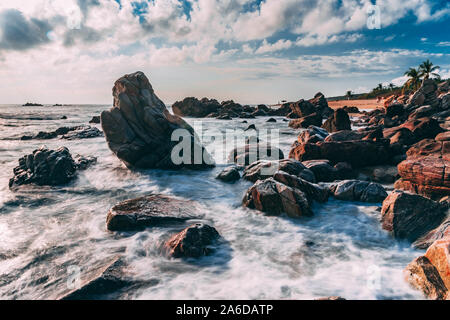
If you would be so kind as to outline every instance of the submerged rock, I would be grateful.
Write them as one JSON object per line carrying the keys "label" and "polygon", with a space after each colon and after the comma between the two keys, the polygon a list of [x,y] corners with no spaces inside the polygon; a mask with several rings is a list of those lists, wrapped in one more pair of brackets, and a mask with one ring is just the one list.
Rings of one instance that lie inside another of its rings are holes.
{"label": "submerged rock", "polygon": [[164,248],[169,256],[175,258],[197,258],[211,254],[214,250],[213,246],[220,237],[220,235],[215,228],[205,224],[198,223],[188,227],[179,233],[174,235],[165,243]]}
{"label": "submerged rock", "polygon": [[446,215],[442,207],[439,203],[421,196],[405,192],[399,190],[395,190],[384,200],[381,212],[382,216],[381,220],[383,229],[390,231],[395,238],[406,239],[412,242],[423,236],[441,224]]}
{"label": "submerged rock", "polygon": [[66,134],[61,137],[63,139],[69,140],[84,139],[90,138],[101,137],[103,136],[103,132],[98,129],[99,128],[93,127],[81,127],[81,128],[70,132]]}
{"label": "submerged rock", "polygon": [[58,300],[80,300],[99,299],[109,294],[116,293],[117,291],[129,286],[133,285],[133,281],[129,278],[125,277],[123,269],[125,265],[123,261],[120,257],[115,257],[97,266],[89,266],[89,270],[80,273],[81,276],[79,288],[75,288],[64,293],[58,297]]}
{"label": "submerged rock", "polygon": [[291,159],[283,159],[281,160],[270,161],[268,160],[260,160],[251,164],[245,168],[243,176],[244,179],[252,182],[256,182],[258,180],[263,180],[274,175],[278,171],[283,171],[290,174],[295,176],[300,177],[310,182],[315,182],[315,178],[313,173],[304,166],[301,162]]}
{"label": "submerged rock", "polygon": [[259,160],[274,160],[283,159],[284,155],[282,151],[278,148],[274,147],[267,143],[254,143],[252,144],[247,144],[243,147],[238,147],[232,150],[230,153],[228,160],[242,166],[247,165]]}
{"label": "submerged rock", "polygon": [[[212,167],[213,160],[195,136],[194,129],[181,118],[170,113],[164,104],[156,95],[147,77],[141,71],[124,76],[117,80],[113,89],[114,106],[111,110],[102,112],[101,117],[101,122],[106,138],[109,147],[126,166],[132,168],[154,168],[165,169],[188,168],[194,169]],[[192,151],[184,156],[183,150],[175,149],[181,142]],[[182,129],[176,132],[180,134],[178,138],[183,141],[172,141],[172,135],[176,129]],[[172,152],[178,159],[173,161]],[[201,159],[196,158],[199,154]]]}
{"label": "submerged rock", "polygon": [[135,199],[127,200],[117,204],[108,211],[106,223],[109,231],[137,231],[142,230],[148,227],[170,225],[176,223],[181,223],[199,217],[198,208],[195,202],[187,200],[183,200],[163,195],[155,194],[142,197]]}
{"label": "submerged rock", "polygon": [[14,170],[14,177],[9,180],[9,187],[12,188],[18,186],[27,184],[48,185],[53,186],[66,184],[76,177],[77,165],[67,148],[63,147],[56,150],[50,150],[45,147],[36,150],[31,154],[25,156],[19,159],[19,165]]}
{"label": "submerged rock", "polygon": [[217,179],[218,179],[225,182],[234,182],[240,179],[240,174],[238,169],[236,166],[232,166],[223,170],[217,177]]}
{"label": "submerged rock", "polygon": [[97,124],[100,124],[101,120],[100,122],[100,116],[93,116],[91,120],[90,119],[89,123]]}

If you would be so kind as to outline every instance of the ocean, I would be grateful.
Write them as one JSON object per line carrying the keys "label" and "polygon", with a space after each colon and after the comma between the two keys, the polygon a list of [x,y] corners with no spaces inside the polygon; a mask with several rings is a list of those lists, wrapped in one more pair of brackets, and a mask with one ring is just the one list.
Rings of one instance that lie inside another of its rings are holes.
{"label": "ocean", "polygon": [[[423,299],[422,293],[411,288],[404,280],[402,272],[406,265],[424,252],[411,248],[410,244],[397,241],[381,228],[379,205],[331,200],[324,204],[313,204],[314,217],[293,219],[284,216],[272,217],[241,207],[243,194],[252,184],[244,179],[229,185],[214,178],[227,166],[226,159],[216,156],[223,153],[222,146],[211,142],[205,146],[216,158],[217,165],[214,169],[201,171],[128,170],[109,150],[104,137],[79,140],[64,140],[60,139],[20,141],[21,136],[68,126],[87,124],[91,118],[111,106],[105,105],[87,105],[24,107],[17,105],[1,105],[0,113],[0,299],[55,299],[66,289],[69,269],[78,268],[82,274],[119,254],[127,261],[127,271],[130,276],[146,284],[135,289],[113,292],[104,299],[313,299],[326,296],[341,296],[347,299]],[[127,233],[113,233],[106,230],[106,214],[115,203],[151,193],[159,193],[197,201],[202,205],[204,221],[216,228],[227,243],[213,254],[196,261],[169,259],[159,251],[161,241],[181,228],[151,228],[141,232]],[[98,157],[97,164],[80,173],[72,183],[61,187],[47,187],[27,186],[13,192],[7,186],[19,158],[43,145],[53,149],[65,145],[72,154]],[[277,123],[267,123],[267,117],[259,117],[242,124],[243,118],[229,121],[211,119],[185,119],[193,125],[200,120],[203,127],[211,132],[223,132],[227,129],[245,129],[250,123],[261,129],[280,129],[279,147],[286,156],[298,133],[276,116]]]}

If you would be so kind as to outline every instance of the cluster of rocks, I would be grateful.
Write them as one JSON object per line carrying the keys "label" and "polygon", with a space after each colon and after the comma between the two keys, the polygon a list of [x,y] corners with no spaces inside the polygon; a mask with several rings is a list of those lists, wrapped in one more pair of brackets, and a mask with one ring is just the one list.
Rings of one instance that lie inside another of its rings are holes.
{"label": "cluster of rocks", "polygon": [[53,131],[46,132],[42,131],[37,134],[33,135],[25,135],[21,137],[21,140],[33,140],[31,139],[44,140],[53,139],[59,137],[62,139],[72,140],[81,139],[93,138],[98,137],[102,137],[104,133],[95,127],[80,125],[82,126],[65,127],[61,127]]}
{"label": "cluster of rocks", "polygon": [[33,184],[43,186],[43,185],[54,186],[67,184],[75,178],[78,170],[85,170],[91,165],[96,163],[97,159],[94,157],[85,157],[77,155],[74,159],[67,148],[63,147],[56,150],[50,150],[45,147],[41,147],[30,154],[19,159],[19,165],[13,169],[14,177],[9,180],[9,188],[14,188],[22,185]]}
{"label": "cluster of rocks", "polygon": [[217,100],[213,99],[204,98],[200,100],[193,97],[188,97],[181,101],[176,102],[171,106],[174,114],[182,117],[215,118],[223,120],[229,120],[236,118],[250,119],[259,116],[282,116],[294,119],[306,117],[308,118],[300,121],[317,123],[319,116],[322,123],[322,118],[327,118],[334,112],[328,105],[327,101],[322,93],[317,93],[313,98],[307,101],[303,100],[295,102],[284,103],[277,108],[273,108],[266,105],[261,104],[254,107],[247,105],[242,105],[231,100],[219,103]]}
{"label": "cluster of rocks", "polygon": [[[108,230],[118,232],[132,232],[145,230],[147,228],[170,228],[185,224],[191,220],[198,220],[203,218],[197,213],[202,210],[200,205],[194,201],[181,199],[159,194],[152,194],[143,197],[127,200],[117,204],[110,209],[107,215],[106,224]],[[172,234],[168,240],[163,241],[162,250],[167,256],[175,258],[197,258],[211,254],[214,252],[216,245],[220,244],[221,237],[215,228],[203,223],[197,223],[188,226],[178,233]]]}
{"label": "cluster of rocks", "polygon": [[295,218],[313,216],[312,206],[314,202],[324,203],[331,196],[341,200],[381,203],[387,196],[384,187],[377,183],[357,180],[341,180],[330,183],[323,183],[323,180],[330,181],[331,177],[344,179],[354,175],[353,170],[347,165],[333,167],[326,161],[305,163],[292,159],[285,159],[276,161],[261,160],[246,167],[243,174],[244,179],[254,182],[253,186],[248,189],[243,200],[243,205],[248,208],[255,209],[270,215],[278,215],[285,213],[290,217]]}

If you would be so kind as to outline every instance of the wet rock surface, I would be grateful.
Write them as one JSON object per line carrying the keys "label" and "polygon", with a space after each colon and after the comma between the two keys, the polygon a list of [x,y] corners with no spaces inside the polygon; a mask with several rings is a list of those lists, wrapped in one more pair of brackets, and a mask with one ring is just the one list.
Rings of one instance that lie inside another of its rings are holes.
{"label": "wet rock surface", "polygon": [[381,219],[383,228],[391,232],[395,238],[404,239],[413,242],[426,234],[430,231],[439,226],[443,221],[446,215],[444,209],[439,203],[416,194],[395,190],[384,200],[381,213],[382,217]]}
{"label": "wet rock surface", "polygon": [[238,169],[236,166],[232,166],[223,170],[216,178],[222,181],[227,182],[234,182],[240,179],[241,177]]}
{"label": "wet rock surface", "polygon": [[331,193],[336,199],[348,201],[358,201],[371,203],[375,203],[382,202],[388,195],[383,186],[377,183],[365,181],[353,180],[346,180],[335,183],[332,183],[328,186]]}
{"label": "wet rock surface", "polygon": [[96,163],[96,157],[85,157],[78,155],[74,159],[67,148],[63,147],[56,150],[50,150],[45,147],[36,150],[31,154],[25,156],[19,159],[19,165],[14,168],[14,177],[9,180],[9,187],[12,188],[24,185],[30,184],[54,186],[67,184],[76,177],[77,170],[82,170],[86,169],[91,165]]}
{"label": "wet rock surface", "polygon": [[160,226],[165,226],[179,223],[183,223],[191,219],[199,218],[199,208],[194,201],[183,200],[168,196],[155,194],[139,198],[124,201],[112,207],[108,212],[106,221],[107,229],[111,231],[139,231],[149,227]]}
{"label": "wet rock surface", "polygon": [[175,258],[198,258],[209,255],[214,252],[214,246],[221,237],[217,230],[209,225],[199,223],[188,227],[179,233],[174,235],[165,243],[164,247],[168,256]]}

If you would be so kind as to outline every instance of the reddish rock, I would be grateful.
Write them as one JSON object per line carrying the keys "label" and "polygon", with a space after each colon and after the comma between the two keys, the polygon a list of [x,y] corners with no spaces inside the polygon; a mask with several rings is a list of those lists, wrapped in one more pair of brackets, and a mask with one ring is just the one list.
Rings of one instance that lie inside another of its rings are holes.
{"label": "reddish rock", "polygon": [[169,256],[175,258],[199,258],[211,254],[214,250],[213,246],[220,236],[216,229],[210,226],[199,223],[188,227],[179,233],[174,235],[165,243],[164,248]]}
{"label": "reddish rock", "polygon": [[334,114],[328,118],[322,126],[322,128],[323,128],[329,132],[334,132],[344,130],[351,130],[351,124],[350,119],[347,112],[343,109],[341,108],[336,110],[335,110]]}
{"label": "reddish rock", "polygon": [[405,110],[404,105],[399,103],[393,103],[395,104],[391,104],[386,107],[385,108],[385,112],[387,117],[391,117],[398,116],[403,114]]}
{"label": "reddish rock", "polygon": [[252,187],[247,190],[243,200],[243,205],[249,208],[258,210],[270,215],[278,216],[284,212],[289,216],[295,218],[313,215],[310,205],[305,193],[297,189],[289,187],[271,178],[267,178],[269,179],[257,181]]}
{"label": "reddish rock", "polygon": [[316,110],[313,104],[308,101],[302,99],[290,105],[290,106],[294,114],[295,114],[300,118],[310,115],[316,112]]}
{"label": "reddish rock", "polygon": [[433,139],[440,133],[444,131],[439,125],[436,119],[428,118],[421,118],[419,119],[414,119],[406,121],[404,124],[400,125],[400,128],[406,128],[410,130],[414,135],[417,141],[424,139]]}
{"label": "reddish rock", "polygon": [[336,164],[340,162],[347,162],[354,168],[383,164],[388,164],[391,159],[391,154],[389,144],[384,141],[371,141],[362,140],[358,141],[351,141],[325,142],[298,144],[294,144],[290,152],[289,157],[300,161],[324,159],[329,160],[332,165]]}
{"label": "reddish rock", "polygon": [[408,265],[404,271],[405,279],[411,286],[423,292],[425,296],[430,299],[437,300],[445,300],[448,294],[448,290],[445,285],[441,278],[439,273],[435,266],[431,263],[427,257],[422,256],[417,258]]}
{"label": "reddish rock", "polygon": [[407,190],[436,199],[450,194],[450,141],[438,141],[426,139],[412,146],[407,152],[407,159],[398,165],[398,169],[401,179],[396,182],[395,188]]}
{"label": "reddish rock", "polygon": [[310,126],[319,126],[319,128],[322,124],[322,117],[319,113],[314,113],[307,116],[297,119],[291,120],[289,123],[289,127],[293,128],[294,129],[302,128],[306,128]]}
{"label": "reddish rock", "polygon": [[434,242],[428,249],[425,254],[425,256],[436,268],[438,272],[446,287],[450,289],[450,235],[448,235],[443,238]]}
{"label": "reddish rock", "polygon": [[441,224],[445,217],[445,212],[440,204],[434,201],[418,195],[412,194],[398,190],[394,190],[383,202],[381,213],[382,217],[381,220],[383,229],[391,232],[395,238],[406,239],[412,242],[423,236]]}
{"label": "reddish rock", "polygon": [[322,117],[324,118],[328,118],[334,112],[332,108],[330,108],[324,95],[320,92],[314,96],[314,98],[309,100],[309,102],[315,106],[316,112],[318,114]]}

